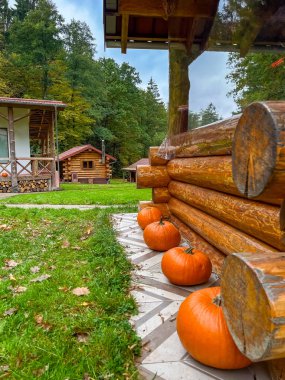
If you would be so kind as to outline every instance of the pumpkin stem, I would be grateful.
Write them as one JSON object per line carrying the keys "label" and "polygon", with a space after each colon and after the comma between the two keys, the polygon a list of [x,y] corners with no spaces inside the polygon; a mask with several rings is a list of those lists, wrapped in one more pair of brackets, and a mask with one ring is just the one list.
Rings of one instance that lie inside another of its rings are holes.
{"label": "pumpkin stem", "polygon": [[163,215],[160,219],[159,223],[160,225],[164,225],[164,220]]}
{"label": "pumpkin stem", "polygon": [[219,294],[213,299],[212,303],[213,302],[216,306],[221,307],[222,303],[222,299],[221,294]]}
{"label": "pumpkin stem", "polygon": [[189,247],[185,250],[185,253],[193,255],[194,254],[193,251],[194,247],[192,245],[189,240],[186,239],[186,243],[187,243]]}

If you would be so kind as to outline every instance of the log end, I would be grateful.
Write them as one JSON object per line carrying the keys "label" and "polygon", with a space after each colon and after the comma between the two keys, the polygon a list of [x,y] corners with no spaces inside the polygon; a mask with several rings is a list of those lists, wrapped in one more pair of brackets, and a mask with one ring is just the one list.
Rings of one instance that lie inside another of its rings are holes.
{"label": "log end", "polygon": [[232,154],[233,158],[232,168],[234,181],[240,193],[249,198],[256,197],[263,193],[273,174],[275,168],[277,156],[277,145],[278,141],[276,120],[266,103],[257,102],[249,105],[244,111],[240,118],[235,132],[233,144],[233,150]]}

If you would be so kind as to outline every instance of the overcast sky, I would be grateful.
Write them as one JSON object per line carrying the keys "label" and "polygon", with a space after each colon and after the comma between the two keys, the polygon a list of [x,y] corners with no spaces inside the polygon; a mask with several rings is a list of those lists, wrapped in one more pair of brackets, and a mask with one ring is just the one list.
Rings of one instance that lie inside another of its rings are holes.
{"label": "overcast sky", "polygon": [[[158,85],[160,93],[164,101],[168,103],[168,52],[160,50],[133,50],[129,49],[126,54],[121,54],[120,49],[107,49],[104,51],[103,16],[103,0],[53,0],[62,16],[69,22],[72,18],[82,21],[85,21],[89,26],[96,40],[97,50],[96,58],[104,56],[113,58],[116,62],[121,63],[126,61],[138,71],[142,80],[142,86],[145,88],[151,76]],[[215,105],[219,114],[224,117],[231,116],[232,112],[236,110],[236,106],[232,98],[226,94],[230,91],[230,86],[226,81],[225,77],[227,73],[226,63],[228,54],[224,53],[205,52],[198,59],[191,64],[189,69],[191,86],[190,95],[190,110],[197,112],[206,107],[211,101]]]}

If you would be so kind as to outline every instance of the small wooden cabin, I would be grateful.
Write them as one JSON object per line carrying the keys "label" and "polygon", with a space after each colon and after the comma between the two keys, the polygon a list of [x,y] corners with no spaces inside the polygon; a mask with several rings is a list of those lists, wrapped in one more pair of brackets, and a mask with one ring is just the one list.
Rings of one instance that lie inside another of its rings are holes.
{"label": "small wooden cabin", "polygon": [[112,175],[112,165],[116,160],[113,156],[106,154],[89,144],[80,146],[72,148],[64,152],[59,155],[60,165],[60,177],[62,181],[67,182],[94,183],[101,183],[103,184],[108,183]]}
{"label": "small wooden cabin", "polygon": [[58,176],[56,170],[55,137],[57,129],[56,124],[58,111],[64,110],[66,105],[59,101],[30,99],[12,98],[0,97],[0,193],[21,192],[36,192],[53,190],[58,188]]}
{"label": "small wooden cabin", "polygon": [[126,175],[124,174],[128,173],[128,177],[127,181],[130,182],[136,182],[137,165],[149,165],[149,159],[147,158],[143,158],[130,165],[129,166],[122,169],[123,171],[123,179],[125,179]]}

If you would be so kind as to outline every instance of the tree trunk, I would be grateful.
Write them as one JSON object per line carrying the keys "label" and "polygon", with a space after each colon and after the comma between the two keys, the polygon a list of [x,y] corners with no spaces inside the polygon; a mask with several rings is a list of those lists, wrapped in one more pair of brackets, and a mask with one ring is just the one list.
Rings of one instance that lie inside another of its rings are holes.
{"label": "tree trunk", "polygon": [[257,102],[250,105],[244,110],[237,127],[234,138],[233,149],[233,175],[234,181],[237,187],[242,194],[250,198],[262,195],[274,198],[285,198],[285,102],[277,101],[273,102]]}
{"label": "tree trunk", "polygon": [[223,302],[223,309],[230,332],[239,350],[252,361],[260,361],[285,357],[285,305],[284,301],[285,295],[285,253],[270,253],[264,252],[261,254],[237,253],[227,258],[224,266],[221,283],[221,291]]}
{"label": "tree trunk", "polygon": [[172,197],[168,204],[170,212],[195,231],[211,244],[224,253],[224,254],[229,255],[235,252],[276,252],[276,249],[254,238],[223,222],[218,220],[207,214],[190,206],[185,203]]}
{"label": "tree trunk", "polygon": [[211,190],[180,182],[171,181],[168,187],[170,194],[174,197],[184,202],[209,214],[216,218],[237,228],[242,231],[263,241],[282,251],[285,251],[285,245],[282,241],[284,235],[280,228],[280,207],[275,206],[249,200]]}
{"label": "tree trunk", "polygon": [[174,48],[170,43],[169,52],[169,109],[168,132],[169,137],[176,134],[183,132],[180,128],[180,115],[178,110],[179,106],[184,105],[188,105],[189,99],[190,81],[189,83],[188,69],[190,62],[190,58],[187,53],[185,46],[181,45],[181,49]]}

